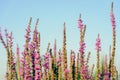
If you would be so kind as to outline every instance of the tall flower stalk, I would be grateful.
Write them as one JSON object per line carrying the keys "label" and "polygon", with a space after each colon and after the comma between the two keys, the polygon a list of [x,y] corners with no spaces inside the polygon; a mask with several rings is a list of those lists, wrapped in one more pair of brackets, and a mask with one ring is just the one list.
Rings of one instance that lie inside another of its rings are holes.
{"label": "tall flower stalk", "polygon": [[0,39],[2,43],[6,50],[7,54],[7,68],[6,79],[11,80],[15,80],[16,74],[15,65],[14,58],[13,49],[12,51],[13,45],[13,39],[12,32],[9,34],[7,31],[7,29],[5,29],[6,43],[4,40],[2,35],[1,28],[0,29]]}
{"label": "tall flower stalk", "polygon": [[78,20],[78,27],[80,30],[80,46],[79,50],[80,58],[80,77],[81,75],[80,79],[83,80],[89,80],[90,78],[91,77],[87,74],[89,74],[88,67],[89,66],[85,65],[85,58],[84,60],[85,53],[84,55],[85,51],[85,46],[86,48],[84,40],[86,28],[86,25],[83,24],[81,17],[81,14]]}
{"label": "tall flower stalk", "polygon": [[75,80],[75,54],[71,49],[70,60],[70,80]]}
{"label": "tall flower stalk", "polygon": [[[32,57],[33,59],[32,61],[33,61],[33,64],[32,64],[34,69],[33,72],[34,75],[33,76],[34,77],[33,79],[35,80],[41,80],[42,76],[41,70],[43,69],[41,68],[41,59],[40,59],[40,33],[38,33],[38,31],[37,31],[37,25],[38,25],[39,19],[37,19],[37,21],[36,21],[35,29],[34,29],[34,33],[33,33],[33,43],[35,43],[35,50],[33,52],[34,54],[32,54],[33,57]],[[35,50],[36,50],[36,51]],[[35,53],[34,52],[35,52]],[[33,58],[34,57],[34,58]]]}
{"label": "tall flower stalk", "polygon": [[99,54],[101,50],[101,40],[99,36],[99,33],[98,36],[96,40],[96,45],[95,43],[97,54],[97,61],[96,68],[97,66],[96,76],[96,80],[99,80],[100,78],[100,54]]}
{"label": "tall flower stalk", "polygon": [[110,80],[109,75],[110,75],[108,66],[107,61],[108,61],[107,56],[106,54],[104,61],[104,69],[103,74],[104,72],[104,80]]}
{"label": "tall flower stalk", "polygon": [[58,80],[61,80],[62,76],[61,74],[62,70],[62,65],[61,67],[62,62],[61,64],[62,60],[62,54],[60,49],[58,52],[58,55],[57,63],[58,71]]}
{"label": "tall flower stalk", "polygon": [[56,54],[57,48],[56,44],[56,40],[55,38],[54,45],[54,65],[56,65]]}
{"label": "tall flower stalk", "polygon": [[78,79],[79,75],[78,77],[79,73],[79,53],[77,53],[75,64],[75,80],[79,80]]}
{"label": "tall flower stalk", "polygon": [[20,56],[19,47],[18,44],[16,49],[17,57],[17,74],[18,80],[21,80],[20,71]]}
{"label": "tall flower stalk", "polygon": [[112,32],[113,33],[112,38],[113,38],[112,41],[113,39],[112,44],[112,49],[111,62],[111,79],[113,80],[114,78],[114,73],[113,68],[114,70],[113,66],[114,68],[114,59],[115,55],[116,43],[116,26],[115,19],[113,11],[113,3],[112,1],[111,8],[111,13],[110,14],[111,18]]}
{"label": "tall flower stalk", "polygon": [[30,28],[32,19],[31,17],[28,25],[28,26],[26,30],[26,36],[25,34],[26,41],[25,45],[24,48],[25,46],[23,57],[24,57],[24,61],[23,66],[24,67],[23,74],[23,80],[32,80],[31,72],[30,61],[31,63],[30,59],[31,61],[30,57],[29,48],[29,43],[31,38],[30,37],[30,31],[31,33]]}
{"label": "tall flower stalk", "polygon": [[62,72],[63,70],[63,75],[62,75],[64,80],[67,80],[67,72],[66,74],[67,66],[67,56],[66,43],[66,24],[64,23],[63,38],[63,44],[62,57],[62,70],[63,68]]}

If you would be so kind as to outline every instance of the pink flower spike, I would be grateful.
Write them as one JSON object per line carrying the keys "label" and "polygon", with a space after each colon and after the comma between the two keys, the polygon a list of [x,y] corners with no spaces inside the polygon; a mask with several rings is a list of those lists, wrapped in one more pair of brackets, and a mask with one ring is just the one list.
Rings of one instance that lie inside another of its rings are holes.
{"label": "pink flower spike", "polygon": [[85,52],[84,51],[86,47],[84,42],[80,42],[80,47],[79,51],[81,54]]}
{"label": "pink flower spike", "polygon": [[115,19],[113,11],[113,4],[112,2],[111,9],[111,13],[110,14],[112,27],[114,30],[116,28]]}
{"label": "pink flower spike", "polygon": [[96,40],[96,45],[95,43],[96,49],[97,51],[101,51],[101,40],[99,36],[99,35],[98,33],[98,38]]}
{"label": "pink flower spike", "polygon": [[116,26],[115,22],[115,18],[113,12],[111,12],[110,17],[111,15],[111,20],[112,28],[115,28]]}
{"label": "pink flower spike", "polygon": [[81,18],[81,13],[80,16],[78,20],[78,28],[80,28],[80,30],[83,30],[83,22]]}

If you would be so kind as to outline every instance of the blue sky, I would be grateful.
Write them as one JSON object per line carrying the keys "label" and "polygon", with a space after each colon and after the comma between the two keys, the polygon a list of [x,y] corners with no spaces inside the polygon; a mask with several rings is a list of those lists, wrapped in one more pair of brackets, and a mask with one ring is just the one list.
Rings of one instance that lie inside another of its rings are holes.
{"label": "blue sky", "polygon": [[[120,65],[119,61],[120,53],[119,55],[120,41],[120,37],[119,39],[120,31],[120,2],[119,0],[88,0],[90,1],[84,0],[43,0],[45,1],[39,0],[0,0],[0,25],[3,31],[6,27],[10,33],[11,30],[13,32],[14,40],[14,47],[16,47],[17,42],[21,48],[24,44],[24,40],[25,28],[27,27],[29,19],[31,16],[33,18],[32,25],[32,29],[34,28],[35,22],[38,17],[40,19],[39,23],[38,30],[41,34],[41,54],[44,54],[48,43],[49,42],[51,43],[51,47],[53,47],[54,40],[56,37],[57,41],[57,45],[58,49],[63,47],[62,46],[62,37],[63,23],[66,22],[67,32],[67,46],[68,56],[71,49],[75,50],[75,52],[78,52],[79,44],[79,31],[77,27],[77,21],[80,13],[82,14],[82,18],[84,22],[87,26],[85,41],[86,41],[86,52],[91,51],[91,59],[90,63],[95,63],[96,57],[95,48],[94,44],[98,33],[100,33],[100,35],[102,42],[102,49],[101,56],[108,54],[109,49],[109,45],[111,45],[112,39],[112,32],[110,20],[110,6],[112,1],[114,2],[114,12],[116,20],[117,38],[117,46],[115,62],[118,65]],[[6,53],[1,44],[0,45],[0,72],[0,78],[2,78],[5,73],[6,65]],[[120,70],[119,66],[116,67]]]}

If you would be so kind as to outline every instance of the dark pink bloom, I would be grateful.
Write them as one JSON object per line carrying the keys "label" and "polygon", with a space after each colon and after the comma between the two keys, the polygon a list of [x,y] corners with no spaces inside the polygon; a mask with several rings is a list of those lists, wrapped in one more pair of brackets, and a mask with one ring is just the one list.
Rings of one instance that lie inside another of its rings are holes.
{"label": "dark pink bloom", "polygon": [[44,55],[44,61],[43,66],[45,70],[48,69],[49,69],[49,60],[50,54],[48,53]]}
{"label": "dark pink bloom", "polygon": [[96,45],[95,43],[96,49],[97,51],[101,51],[101,40],[99,36],[99,35],[98,33],[98,38],[96,40]]}
{"label": "dark pink bloom", "polygon": [[88,66],[82,66],[80,72],[81,76],[86,80],[90,80],[89,71],[88,70]]}
{"label": "dark pink bloom", "polygon": [[116,26],[115,22],[115,18],[113,12],[111,12],[110,17],[111,15],[111,20],[112,28],[115,28]]}
{"label": "dark pink bloom", "polygon": [[8,36],[8,42],[10,47],[14,46],[13,45],[13,40],[12,31]]}
{"label": "dark pink bloom", "polygon": [[39,54],[35,54],[35,58],[37,59],[41,57],[40,56]]}
{"label": "dark pink bloom", "polygon": [[28,27],[27,26],[26,33],[25,37],[28,42],[29,42],[31,38],[30,39],[30,34],[31,30],[30,32],[30,27]]}
{"label": "dark pink bloom", "polygon": [[86,47],[84,42],[80,42],[80,47],[79,51],[81,54],[85,52],[84,51]]}
{"label": "dark pink bloom", "polygon": [[80,28],[80,30],[83,30],[83,23],[81,19],[79,17],[78,22],[78,28]]}
{"label": "dark pink bloom", "polygon": [[34,80],[41,80],[41,76],[42,77],[40,73],[40,69],[41,71],[40,66],[40,61],[41,63],[40,58],[40,54],[36,53],[34,57],[35,57],[34,63],[35,67],[34,66],[35,74]]}
{"label": "dark pink bloom", "polygon": [[48,53],[44,55],[44,59],[47,59],[48,61],[50,54]]}

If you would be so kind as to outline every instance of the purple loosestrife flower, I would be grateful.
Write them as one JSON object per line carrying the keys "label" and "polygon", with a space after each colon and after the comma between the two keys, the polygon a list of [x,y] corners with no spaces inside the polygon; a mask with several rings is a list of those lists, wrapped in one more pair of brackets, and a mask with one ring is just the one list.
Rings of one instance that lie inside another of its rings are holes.
{"label": "purple loosestrife flower", "polygon": [[36,54],[32,54],[34,55],[34,59],[33,59],[34,61],[33,66],[34,64],[34,68],[35,74],[32,76],[34,76],[34,80],[41,80],[42,76],[41,69],[41,65],[40,52],[40,48],[39,50],[40,46],[40,35],[37,31],[37,28],[35,27],[33,38],[34,43],[32,44],[36,47],[34,48],[37,50],[32,52]]}
{"label": "purple loosestrife flower", "polygon": [[80,30],[83,30],[83,25],[84,27],[82,19],[80,17],[78,20],[78,28],[80,28]]}
{"label": "purple loosestrife flower", "polygon": [[12,32],[8,35],[7,35],[9,47],[9,58],[10,66],[10,70],[11,78],[15,78],[15,67],[16,63],[14,61],[14,55],[12,50],[13,44],[13,39]]}
{"label": "purple loosestrife flower", "polygon": [[96,66],[97,68],[96,71],[97,69],[96,74],[96,78],[97,80],[100,79],[100,56],[99,52],[101,51],[101,40],[99,36],[99,35],[98,33],[98,38],[97,36],[95,47],[97,48],[95,48],[97,52],[97,63]]}
{"label": "purple loosestrife flower", "polygon": [[24,74],[25,72],[24,76],[24,80],[32,80],[31,74],[30,73],[31,69],[28,61],[28,56],[26,56],[26,58],[24,68],[25,71]]}
{"label": "purple loosestrife flower", "polygon": [[104,74],[103,72],[104,76],[104,80],[110,80],[109,75],[110,77],[110,75],[107,63],[107,56],[106,54],[104,61]]}
{"label": "purple loosestrife flower", "polygon": [[61,59],[59,57],[57,60],[57,66],[60,66],[61,64]]}
{"label": "purple loosestrife flower", "polygon": [[61,64],[62,58],[61,59],[62,54],[60,50],[58,53],[57,65],[58,67],[62,65]]}
{"label": "purple loosestrife flower", "polygon": [[9,43],[9,47],[12,48],[13,44],[13,42],[12,31],[10,35],[8,35]]}
{"label": "purple loosestrife flower", "polygon": [[35,69],[35,75],[34,80],[41,80],[41,76],[42,77],[40,73],[40,61],[41,63],[40,58],[40,54],[36,53],[35,56],[34,65],[35,63],[34,71]]}
{"label": "purple loosestrife flower", "polygon": [[[80,45],[79,52],[80,56],[79,57],[81,66],[80,67],[80,71],[81,79],[84,80],[90,80],[88,68],[87,64],[86,66],[85,64],[84,55],[85,57],[84,53],[86,46],[85,45],[84,38],[85,30],[84,25],[81,19],[81,14],[80,17],[78,21],[78,27],[80,30]],[[84,29],[84,30],[83,31],[83,29]]]}
{"label": "purple loosestrife flower", "polygon": [[24,69],[23,72],[24,70],[23,75],[24,80],[32,80],[31,71],[31,57],[29,49],[29,43],[31,38],[30,37],[30,31],[31,33],[30,27],[32,19],[31,17],[27,28],[26,31],[25,40],[26,38],[25,47],[24,45],[25,49],[24,47],[23,61],[23,68]]}
{"label": "purple loosestrife flower", "polygon": [[115,19],[113,11],[111,11],[110,16],[111,16],[111,20],[112,28],[116,29],[114,28],[116,28]]}
{"label": "purple loosestrife flower", "polygon": [[111,8],[111,16],[112,30],[112,50],[111,54],[112,52],[111,56],[110,67],[109,72],[112,74],[110,76],[112,80],[113,80],[115,76],[114,65],[115,60],[114,62],[115,58],[114,60],[115,56],[116,44],[116,30],[115,19],[113,11],[113,3],[112,1]]}
{"label": "purple loosestrife flower", "polygon": [[82,55],[83,54],[86,47],[84,42],[80,42],[80,47],[79,51]]}
{"label": "purple loosestrife flower", "polygon": [[[39,44],[38,35],[37,26],[39,18],[38,20],[37,18],[37,20],[34,31],[33,32],[33,41],[32,41],[30,45],[29,43],[29,47],[31,56],[31,59],[32,63],[31,61],[32,67],[32,76],[34,76],[34,79],[37,79],[35,80],[40,79],[41,75],[40,74],[40,59],[39,48]],[[39,56],[39,57],[38,58],[38,56]]]}
{"label": "purple loosestrife flower", "polygon": [[98,38],[96,40],[96,45],[95,43],[96,49],[98,52],[101,51],[101,40],[99,36],[99,35],[98,33]]}
{"label": "purple loosestrife flower", "polygon": [[31,38],[30,37],[30,31],[31,33],[30,27],[28,27],[27,26],[26,33],[25,37],[28,42],[29,42]]}
{"label": "purple loosestrife flower", "polygon": [[82,79],[89,80],[90,80],[90,74],[89,76],[88,66],[82,66],[80,72],[80,73],[82,77]]}
{"label": "purple loosestrife flower", "polygon": [[33,37],[33,41],[37,43],[38,41],[38,36],[37,38],[38,34],[37,28],[36,26],[34,32]]}
{"label": "purple loosestrife flower", "polygon": [[35,49],[36,48],[36,44],[37,43],[33,42],[29,44],[28,48],[31,50],[31,49]]}
{"label": "purple loosestrife flower", "polygon": [[48,53],[44,55],[44,61],[43,66],[45,70],[49,69],[49,60],[50,54]]}
{"label": "purple loosestrife flower", "polygon": [[25,52],[22,52],[22,56],[23,56],[20,60],[21,65],[20,68],[20,76],[24,77],[25,71],[25,59],[26,55]]}
{"label": "purple loosestrife flower", "polygon": [[80,61],[81,65],[80,70],[81,79],[90,80],[89,71],[88,72],[88,67],[89,66],[85,65],[84,56],[85,44],[84,42],[80,42],[80,50],[79,48],[80,56]]}

